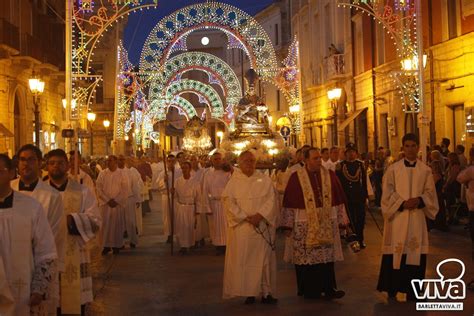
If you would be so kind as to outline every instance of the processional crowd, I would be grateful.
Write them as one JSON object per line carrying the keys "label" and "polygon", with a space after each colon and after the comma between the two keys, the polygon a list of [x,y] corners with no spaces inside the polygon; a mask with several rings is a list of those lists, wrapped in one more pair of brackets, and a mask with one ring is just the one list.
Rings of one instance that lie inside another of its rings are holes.
{"label": "processional crowd", "polygon": [[[77,151],[68,154],[59,148],[44,155],[35,145],[23,145],[13,161],[6,155],[0,154],[0,315],[38,315],[85,314],[85,305],[93,301],[90,250],[93,244],[99,245],[103,255],[117,255],[127,247],[131,251],[138,246],[143,227],[142,218],[150,209],[151,190],[161,194],[163,231],[167,243],[178,242],[182,256],[210,240],[218,255],[225,255],[223,290],[223,298],[243,297],[245,304],[254,304],[259,296],[262,304],[276,304],[276,247],[277,231],[282,233],[285,239],[284,260],[295,266],[297,295],[309,299],[341,299],[346,293],[336,285],[335,262],[343,260],[343,244],[348,244],[354,253],[366,249],[364,238],[365,217],[368,197],[379,194],[384,224],[381,265],[377,289],[394,298],[404,292],[407,300],[416,300],[411,284],[411,279],[424,279],[429,248],[427,220],[436,220],[439,204],[433,169],[418,159],[419,143],[416,135],[408,134],[403,137],[402,155],[385,167],[380,187],[374,184],[373,176],[359,155],[356,146],[350,142],[344,149],[320,149],[305,145],[296,151],[289,160],[281,160],[274,172],[257,169],[257,154],[251,150],[241,152],[235,164],[229,163],[224,152],[216,151],[209,155],[168,154],[165,159],[136,158],[112,155],[86,164]],[[474,183],[474,167],[468,167],[457,179],[471,188]],[[469,208],[474,200],[470,192],[467,196]]]}

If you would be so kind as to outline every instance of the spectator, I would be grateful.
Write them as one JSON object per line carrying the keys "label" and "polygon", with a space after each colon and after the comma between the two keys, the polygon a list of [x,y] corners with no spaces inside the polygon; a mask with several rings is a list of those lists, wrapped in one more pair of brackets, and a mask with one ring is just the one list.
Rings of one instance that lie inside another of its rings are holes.
{"label": "spectator", "polygon": [[437,194],[438,197],[439,211],[436,216],[435,220],[428,220],[428,228],[430,229],[434,228],[438,229],[442,231],[447,231],[446,216],[446,210],[443,196],[444,176],[444,170],[442,160],[443,159],[442,155],[439,151],[435,150],[431,152],[430,157],[431,161],[430,166],[432,170]]}
{"label": "spectator", "polygon": [[[448,167],[446,173],[446,179],[445,183],[443,187],[443,191],[445,195],[446,203],[446,207],[449,213],[452,206],[456,203],[456,199],[460,199],[460,192],[461,186],[459,182],[457,181],[457,177],[460,171],[461,171],[459,159],[457,153],[449,153],[447,157],[449,162]],[[450,213],[450,221],[452,219]]]}
{"label": "spectator", "polygon": [[441,152],[443,155],[443,156],[447,157],[450,152],[449,149],[450,144],[450,140],[447,138],[442,138],[441,147]]}
{"label": "spectator", "polygon": [[463,169],[467,167],[468,163],[467,159],[465,156],[465,147],[462,145],[457,145],[455,151],[458,156],[460,163],[461,169]]}

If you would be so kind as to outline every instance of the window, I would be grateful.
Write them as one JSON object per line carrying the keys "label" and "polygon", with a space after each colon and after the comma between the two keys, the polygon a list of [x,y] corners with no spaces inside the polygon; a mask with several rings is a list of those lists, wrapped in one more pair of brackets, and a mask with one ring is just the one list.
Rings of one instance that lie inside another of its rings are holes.
{"label": "window", "polygon": [[381,65],[385,63],[385,31],[382,25],[378,23],[375,24],[376,32],[376,44],[375,42],[376,48],[376,59],[377,65]]}
{"label": "window", "polygon": [[448,0],[447,2],[448,24],[448,31],[449,39],[453,39],[453,38],[457,37],[457,1]]}
{"label": "window", "polygon": [[355,47],[354,51],[355,57],[355,70],[356,74],[360,74],[360,73],[364,72],[364,56],[363,33],[363,17],[361,13],[353,17],[353,22],[355,42]]}
{"label": "window", "polygon": [[96,88],[95,99],[95,103],[99,104],[103,104],[104,100],[103,86],[97,86]]}

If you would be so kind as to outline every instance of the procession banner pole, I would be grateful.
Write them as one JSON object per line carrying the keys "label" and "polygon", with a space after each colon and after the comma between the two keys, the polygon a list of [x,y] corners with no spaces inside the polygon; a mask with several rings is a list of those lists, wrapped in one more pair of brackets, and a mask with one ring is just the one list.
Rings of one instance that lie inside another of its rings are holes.
{"label": "procession banner pole", "polygon": [[[168,180],[167,160],[166,159],[165,150],[163,150],[162,153],[164,165],[165,179],[165,184],[167,192],[168,210],[169,215],[171,218],[171,207],[170,190]],[[171,228],[171,234],[172,232],[171,239],[171,255],[173,255],[173,234],[174,232]],[[162,224],[166,225],[166,223],[164,223]]]}
{"label": "procession banner pole", "polygon": [[175,189],[174,185],[175,177],[175,170],[174,167],[171,171],[172,175],[172,179],[171,188],[172,186],[171,195],[171,205],[170,209],[171,215],[171,221],[170,219],[171,225],[171,253],[173,256],[174,240],[174,194]]}

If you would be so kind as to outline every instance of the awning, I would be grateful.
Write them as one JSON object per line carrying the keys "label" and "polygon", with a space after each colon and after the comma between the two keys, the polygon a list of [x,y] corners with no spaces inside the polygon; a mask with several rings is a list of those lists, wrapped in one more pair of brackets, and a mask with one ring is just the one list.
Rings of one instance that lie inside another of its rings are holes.
{"label": "awning", "polygon": [[1,123],[0,124],[0,136],[3,137],[14,137],[14,134],[9,130]]}
{"label": "awning", "polygon": [[344,122],[342,122],[338,127],[338,132],[343,132],[348,125],[353,121],[362,113],[368,109],[369,108],[365,108],[354,111]]}

